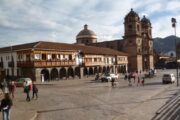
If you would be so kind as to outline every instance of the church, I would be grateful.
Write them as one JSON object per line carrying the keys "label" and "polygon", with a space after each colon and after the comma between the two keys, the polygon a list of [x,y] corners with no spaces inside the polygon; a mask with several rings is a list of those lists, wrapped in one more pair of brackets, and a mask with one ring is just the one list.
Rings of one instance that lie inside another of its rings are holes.
{"label": "church", "polygon": [[100,42],[97,41],[97,35],[93,31],[88,29],[88,25],[84,25],[84,29],[79,32],[76,37],[76,44],[83,44],[89,46],[93,46],[109,48],[119,51],[124,52],[128,54],[128,71],[132,72],[137,71],[145,71],[150,69],[154,69],[153,47],[152,30],[152,28],[150,20],[144,16],[143,16],[142,20],[139,16],[132,8],[129,13],[125,16],[124,21],[124,34],[123,39],[119,39],[106,41]]}

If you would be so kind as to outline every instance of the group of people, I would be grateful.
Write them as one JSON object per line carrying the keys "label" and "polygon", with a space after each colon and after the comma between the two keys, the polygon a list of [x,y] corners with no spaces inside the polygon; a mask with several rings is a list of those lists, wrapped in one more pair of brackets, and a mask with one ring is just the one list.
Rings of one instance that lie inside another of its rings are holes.
{"label": "group of people", "polygon": [[[10,120],[10,111],[13,104],[13,100],[11,100],[15,98],[15,94],[16,86],[14,81],[7,82],[5,79],[0,85],[1,88],[4,95],[4,97],[1,101],[0,108],[0,110],[2,113],[3,120]],[[33,100],[36,96],[36,100],[38,97],[38,89],[36,85],[35,86],[34,82],[30,84],[27,83],[27,80],[26,83],[24,85],[24,92],[26,93],[27,97],[26,96],[26,101],[30,101],[31,99],[30,100],[30,95],[29,95],[32,90],[32,98]]]}
{"label": "group of people", "polygon": [[34,81],[32,84],[28,84],[27,80],[24,87],[24,93],[26,93],[26,101],[31,101],[30,94],[31,90],[32,92],[32,98],[33,100],[36,96],[36,99],[38,99],[38,89],[36,85],[35,86]]}
{"label": "group of people", "polygon": [[136,83],[137,86],[141,86],[140,85],[144,86],[145,81],[145,77],[140,71],[139,74],[137,70],[136,72],[132,73],[127,72],[126,74],[125,72],[125,76],[124,79],[127,80],[128,80],[129,86],[132,86],[133,82],[132,83],[131,79],[134,79],[134,85]]}

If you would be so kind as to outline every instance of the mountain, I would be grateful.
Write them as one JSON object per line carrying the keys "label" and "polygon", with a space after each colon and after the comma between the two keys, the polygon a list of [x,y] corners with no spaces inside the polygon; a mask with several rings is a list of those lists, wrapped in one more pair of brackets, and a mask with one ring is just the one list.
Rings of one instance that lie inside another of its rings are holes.
{"label": "mountain", "polygon": [[154,49],[159,53],[161,52],[162,53],[166,53],[170,51],[175,51],[175,40],[176,38],[176,42],[179,43],[180,42],[180,38],[175,36],[170,36],[163,38],[159,38],[159,37],[152,39],[154,40],[153,45],[154,45]]}

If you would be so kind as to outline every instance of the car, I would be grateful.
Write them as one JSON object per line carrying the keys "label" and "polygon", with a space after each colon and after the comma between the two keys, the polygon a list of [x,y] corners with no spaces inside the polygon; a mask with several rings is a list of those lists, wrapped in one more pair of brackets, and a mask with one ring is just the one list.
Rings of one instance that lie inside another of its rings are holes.
{"label": "car", "polygon": [[174,83],[176,78],[175,77],[173,73],[168,74],[170,73],[166,74],[163,74],[162,81],[163,84],[168,83]]}
{"label": "car", "polygon": [[18,87],[22,87],[27,86],[32,84],[32,82],[31,78],[19,78],[15,83],[16,86]]}
{"label": "car", "polygon": [[103,74],[101,78],[101,81],[104,82],[108,82],[112,80],[114,77],[114,79],[118,79],[118,75],[112,73],[110,74]]}

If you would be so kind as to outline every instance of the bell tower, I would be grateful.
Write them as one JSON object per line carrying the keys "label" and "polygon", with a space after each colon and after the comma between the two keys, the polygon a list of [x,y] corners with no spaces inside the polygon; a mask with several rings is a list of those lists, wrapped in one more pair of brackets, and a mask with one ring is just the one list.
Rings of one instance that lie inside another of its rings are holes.
{"label": "bell tower", "polygon": [[138,71],[142,70],[142,41],[141,32],[142,34],[141,26],[141,22],[139,17],[137,13],[133,11],[133,9],[131,9],[131,11],[125,16],[124,23],[125,30],[124,41],[124,51],[128,53],[129,55],[128,60],[129,64],[128,65],[129,71],[135,72],[133,71]]}
{"label": "bell tower", "polygon": [[143,65],[143,70],[147,70],[155,68],[154,67],[153,52],[153,44],[152,33],[152,29],[150,20],[148,19],[144,16],[143,17],[141,20],[142,37],[142,49],[143,53],[142,51]]}

